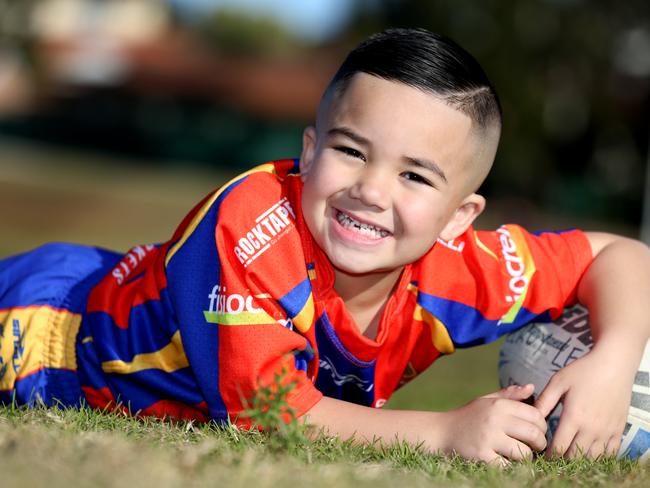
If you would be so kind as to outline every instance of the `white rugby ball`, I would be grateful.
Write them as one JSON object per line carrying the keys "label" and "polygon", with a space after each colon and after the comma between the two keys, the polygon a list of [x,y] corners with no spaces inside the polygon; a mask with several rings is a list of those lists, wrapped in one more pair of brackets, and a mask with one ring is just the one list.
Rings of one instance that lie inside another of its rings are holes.
{"label": "white rugby ball", "polygon": [[[536,396],[542,391],[554,373],[590,350],[593,342],[590,331],[588,312],[584,307],[578,305],[564,311],[563,315],[555,322],[547,323],[532,323],[509,335],[501,347],[499,359],[499,379],[502,387],[514,384],[534,383]],[[621,458],[626,457],[642,461],[650,458],[650,341],[646,348],[634,382],[631,402],[620,448],[617,457]],[[562,409],[561,404],[549,415],[547,437],[549,442],[557,427]]]}

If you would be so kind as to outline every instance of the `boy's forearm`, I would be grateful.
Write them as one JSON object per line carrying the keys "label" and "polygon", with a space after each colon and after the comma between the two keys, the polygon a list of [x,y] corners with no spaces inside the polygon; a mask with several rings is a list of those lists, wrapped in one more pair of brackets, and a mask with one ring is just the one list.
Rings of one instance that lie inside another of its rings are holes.
{"label": "boy's forearm", "polygon": [[363,406],[327,397],[323,397],[304,417],[304,421],[318,430],[322,429],[325,434],[339,437],[346,440],[352,437],[360,442],[372,442],[379,439],[385,444],[389,444],[397,440],[406,441],[414,445],[422,444],[424,448],[432,452],[444,451],[444,423],[442,418],[445,414],[441,412],[431,412],[378,409]]}
{"label": "boy's forearm", "polygon": [[637,241],[607,234],[588,233],[595,257],[582,279],[578,289],[578,300],[589,308],[592,333],[595,342],[594,349],[611,349],[611,351],[625,351],[627,357],[637,365],[650,334],[650,248]]}
{"label": "boy's forearm", "polygon": [[458,453],[463,458],[505,464],[507,459],[523,459],[532,455],[532,451],[541,451],[546,445],[545,437],[546,425],[543,417],[537,409],[521,402],[533,393],[534,385],[529,384],[522,386],[515,385],[478,398],[458,408],[445,412],[408,411],[375,409],[325,397],[309,411],[306,422],[330,435],[337,435],[344,439],[352,438],[360,443],[378,440],[384,445],[399,441],[404,441],[420,446],[431,453],[446,454]]}

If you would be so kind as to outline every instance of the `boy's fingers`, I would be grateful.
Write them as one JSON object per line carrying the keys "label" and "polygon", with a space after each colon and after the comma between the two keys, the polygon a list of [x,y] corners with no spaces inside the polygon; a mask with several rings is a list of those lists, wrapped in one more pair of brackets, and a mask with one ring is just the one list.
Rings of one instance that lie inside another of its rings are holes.
{"label": "boy's fingers", "polygon": [[614,456],[617,454],[621,444],[621,435],[617,435],[610,438],[605,449],[604,455],[609,456]]}
{"label": "boy's fingers", "polygon": [[572,459],[585,456],[592,459],[596,459],[591,454],[592,449],[598,454],[601,454],[604,447],[604,443],[599,448],[596,444],[597,442],[592,437],[581,432],[578,432],[575,436],[565,453],[565,457]]}
{"label": "boy's fingers", "polygon": [[503,438],[499,446],[495,449],[496,453],[503,457],[505,460],[512,461],[518,461],[531,458],[533,454],[531,448],[523,442],[506,435]]}
{"label": "boy's fingers", "polygon": [[520,419],[515,419],[509,423],[505,433],[510,437],[521,443],[526,445],[528,453],[530,453],[531,449],[538,452],[543,450],[546,446],[546,440],[545,433],[546,427],[545,423],[539,424]]}
{"label": "boy's fingers", "polygon": [[[581,447],[585,448],[583,450],[587,457],[591,459],[596,459],[603,456],[612,456],[617,454],[620,443],[621,437],[620,435],[610,436],[612,437],[597,438],[592,441],[588,451],[586,448],[586,442],[585,445],[581,444],[577,435],[574,443],[579,451]],[[574,453],[570,453],[571,456]]]}
{"label": "boy's fingers", "polygon": [[535,425],[542,433],[544,437],[548,427],[546,421],[544,417],[541,413],[539,409],[531,405],[525,404],[522,403],[517,409],[515,415],[524,420]]}
{"label": "boy's fingers", "polygon": [[498,391],[488,395],[486,395],[486,398],[503,398],[517,401],[521,401],[527,399],[533,394],[534,390],[534,384],[527,384],[525,385],[511,385]]}
{"label": "boy's fingers", "polygon": [[516,446],[508,452],[507,458],[512,461],[517,460],[515,461],[520,461],[526,459],[531,459],[533,455],[532,449],[524,443],[516,440]]}
{"label": "boy's fingers", "polygon": [[565,455],[572,443],[577,431],[574,425],[571,424],[561,417],[558,428],[554,435],[550,445],[548,447],[546,453],[549,457],[557,457]]}
{"label": "boy's fingers", "polygon": [[566,392],[566,388],[560,386],[551,379],[551,380],[541,393],[533,405],[539,409],[544,417],[547,417],[555,407]]}
{"label": "boy's fingers", "polygon": [[509,466],[511,464],[509,460],[500,455],[495,453],[495,457],[488,461],[488,464],[499,468],[505,468]]}
{"label": "boy's fingers", "polygon": [[587,452],[587,457],[591,459],[597,459],[601,457],[606,454],[607,442],[602,440],[598,440],[593,442],[591,446]]}

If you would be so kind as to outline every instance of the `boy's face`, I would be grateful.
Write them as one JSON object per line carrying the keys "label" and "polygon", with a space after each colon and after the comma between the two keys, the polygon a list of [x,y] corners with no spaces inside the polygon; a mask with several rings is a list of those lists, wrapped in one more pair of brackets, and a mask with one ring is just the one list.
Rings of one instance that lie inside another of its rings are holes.
{"label": "boy's face", "polygon": [[301,160],[301,173],[304,184],[302,207],[305,220],[314,238],[338,271],[353,275],[375,272],[390,272],[417,260],[431,248],[438,237],[448,240],[461,235],[483,208],[485,200],[472,192],[471,185],[476,185],[476,158],[491,151],[479,151],[480,139],[473,130],[470,118],[432,95],[403,84],[360,73],[352,78],[343,93],[330,95],[321,108],[316,127],[305,130]]}

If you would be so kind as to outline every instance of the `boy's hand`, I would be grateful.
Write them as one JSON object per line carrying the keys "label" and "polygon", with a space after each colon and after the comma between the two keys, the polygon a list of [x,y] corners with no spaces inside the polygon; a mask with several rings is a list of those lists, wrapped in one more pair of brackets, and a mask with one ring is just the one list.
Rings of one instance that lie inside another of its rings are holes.
{"label": "boy's hand", "polygon": [[596,348],[567,366],[554,375],[535,403],[543,415],[547,416],[561,399],[563,406],[559,424],[547,451],[550,456],[565,456],[571,458],[583,455],[593,459],[603,455],[615,455],[619,448],[630,402],[634,374],[624,354],[617,352],[618,356],[609,350]]}
{"label": "boy's hand", "polygon": [[589,309],[591,330],[594,343],[593,350],[555,374],[535,404],[546,417],[559,401],[564,403],[558,428],[547,451],[549,455],[577,456],[583,454],[593,459],[602,454],[615,454],[619,447],[630,402],[634,377],[650,333],[650,303],[647,299],[650,294],[650,249],[640,242],[606,233],[587,233],[594,259],[580,280],[577,291],[577,300]]}
{"label": "boy's hand", "polygon": [[465,458],[483,461],[505,466],[511,460],[519,460],[531,457],[533,451],[542,451],[546,446],[546,424],[544,417],[538,409],[522,402],[533,394],[534,388],[532,384],[522,386],[512,386],[474,400],[460,408],[447,412],[448,418],[446,422],[448,426],[445,447],[447,452],[455,452]]}

